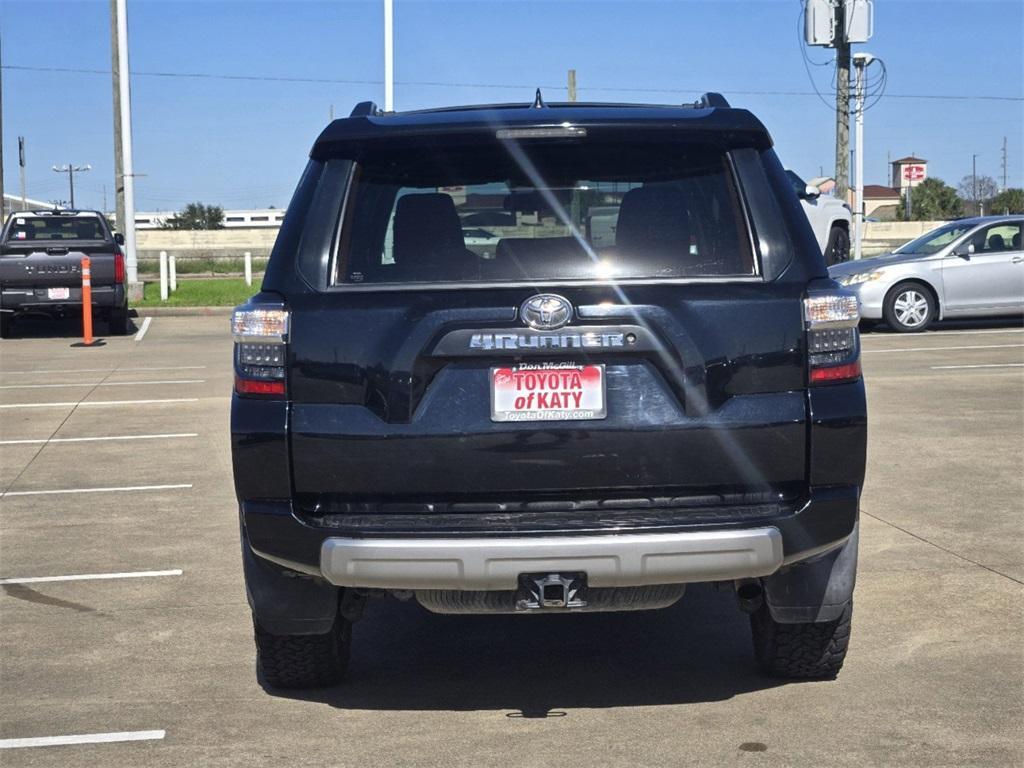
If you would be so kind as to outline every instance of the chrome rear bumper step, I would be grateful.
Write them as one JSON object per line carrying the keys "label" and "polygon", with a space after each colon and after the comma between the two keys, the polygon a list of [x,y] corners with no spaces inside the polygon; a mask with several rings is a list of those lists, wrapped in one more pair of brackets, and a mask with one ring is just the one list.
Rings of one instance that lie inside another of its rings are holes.
{"label": "chrome rear bumper step", "polygon": [[438,539],[362,538],[330,537],[321,546],[320,569],[325,579],[336,586],[391,589],[515,590],[521,573],[583,571],[591,587],[626,587],[728,580],[766,576],[776,571],[783,563],[783,544],[780,532],[773,527],[738,530],[613,535],[450,538]]}

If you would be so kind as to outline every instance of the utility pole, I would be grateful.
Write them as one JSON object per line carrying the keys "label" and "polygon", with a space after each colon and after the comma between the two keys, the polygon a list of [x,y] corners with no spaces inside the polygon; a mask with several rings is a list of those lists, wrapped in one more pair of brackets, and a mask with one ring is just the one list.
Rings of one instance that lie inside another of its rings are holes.
{"label": "utility pole", "polygon": [[70,209],[75,210],[74,186],[74,174],[77,172],[86,172],[91,170],[91,165],[77,166],[70,163],[60,167],[53,165],[52,170],[59,173],[67,173],[69,177],[70,195]]}
{"label": "utility pole", "polygon": [[110,16],[113,102],[114,168],[115,175],[114,184],[115,212],[115,221],[117,230],[123,232],[125,219],[124,186],[124,173],[122,152],[120,86],[119,45],[118,41],[117,0],[110,0]]}
{"label": "utility pole", "polygon": [[576,69],[568,69],[568,102],[576,102],[577,98],[576,81]]}
{"label": "utility pole", "polygon": [[26,186],[25,175],[25,140],[23,136],[18,136],[18,143],[19,175],[20,182],[21,206],[21,210],[26,210],[27,206]]}
{"label": "utility pole", "polygon": [[972,154],[972,200],[976,207],[975,215],[982,215],[980,204],[978,200],[977,189],[976,159],[978,155],[976,154]]}
{"label": "utility pole", "polygon": [[1006,190],[1008,186],[1007,181],[1007,138],[1003,137],[1002,154],[1002,191]]}
{"label": "utility pole", "polygon": [[850,44],[847,39],[846,28],[846,0],[837,0],[835,11],[835,45],[837,61],[836,106],[836,195],[845,201],[848,197],[849,187],[849,109],[850,95],[849,91],[850,61]]}
{"label": "utility pole", "polygon": [[[6,200],[4,196],[4,191],[3,178],[4,174],[3,159],[3,141],[2,118],[2,66],[0,66],[0,226],[2,226],[6,219]],[[2,64],[2,48],[0,48],[0,64]]]}
{"label": "utility pole", "polygon": [[393,52],[393,0],[384,0],[384,30],[385,104],[384,109],[386,113],[394,111]]}
{"label": "utility pole", "polygon": [[124,187],[124,220],[118,223],[125,238],[124,250],[126,257],[126,274],[129,290],[133,290],[133,284],[138,283],[135,230],[134,172],[132,154],[131,110],[130,97],[130,71],[128,53],[128,48],[126,0],[116,0],[118,68],[120,74],[118,95],[120,103],[120,124],[123,170],[122,176]]}

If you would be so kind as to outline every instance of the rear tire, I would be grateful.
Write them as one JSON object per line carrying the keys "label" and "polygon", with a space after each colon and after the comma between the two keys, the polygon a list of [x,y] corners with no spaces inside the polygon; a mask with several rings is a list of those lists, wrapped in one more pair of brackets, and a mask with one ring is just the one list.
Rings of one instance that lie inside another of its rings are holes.
{"label": "rear tire", "polygon": [[836,226],[832,226],[830,232],[824,255],[827,266],[847,262],[850,256],[850,240],[848,231],[842,227]]}
{"label": "rear tire", "polygon": [[777,622],[772,618],[767,604],[762,605],[750,618],[755,655],[762,670],[772,676],[797,679],[834,678],[842,667],[847,653],[851,629],[852,600],[837,620],[825,622],[788,624]]}
{"label": "rear tire", "polygon": [[937,314],[937,303],[930,289],[917,282],[905,282],[897,285],[886,296],[883,306],[883,315],[889,327],[898,332],[905,333],[922,332],[930,326]]}
{"label": "rear tire", "polygon": [[331,631],[325,634],[303,635],[277,635],[266,631],[254,620],[255,640],[257,648],[257,664],[264,680],[269,685],[276,688],[299,689],[325,687],[337,684],[343,679],[348,666],[351,644],[351,623],[338,615]]}
{"label": "rear tire", "polygon": [[130,326],[129,325],[128,311],[127,307],[112,309],[108,317],[108,332],[112,335],[117,336],[128,335]]}
{"label": "rear tire", "polygon": [[0,312],[0,338],[8,338],[10,331],[11,319],[10,313]]}

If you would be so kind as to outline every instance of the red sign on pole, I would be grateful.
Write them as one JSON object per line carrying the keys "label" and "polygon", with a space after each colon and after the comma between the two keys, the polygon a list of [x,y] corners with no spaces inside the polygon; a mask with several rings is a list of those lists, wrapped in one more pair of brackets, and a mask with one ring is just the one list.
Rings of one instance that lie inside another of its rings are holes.
{"label": "red sign on pole", "polygon": [[925,177],[925,165],[904,165],[902,171],[903,179],[911,182],[922,181]]}

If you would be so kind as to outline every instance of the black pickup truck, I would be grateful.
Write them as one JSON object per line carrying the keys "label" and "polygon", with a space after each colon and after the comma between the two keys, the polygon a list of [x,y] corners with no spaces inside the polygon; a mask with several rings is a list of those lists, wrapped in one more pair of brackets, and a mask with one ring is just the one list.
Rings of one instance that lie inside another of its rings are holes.
{"label": "black pickup truck", "polygon": [[91,297],[94,314],[107,321],[110,335],[123,335],[129,331],[127,294],[125,287],[125,259],[120,247],[123,242],[121,235],[112,233],[103,215],[97,211],[46,210],[12,213],[0,234],[0,337],[7,338],[11,322],[20,314],[35,313],[81,317],[82,295],[81,261],[84,255],[90,257]]}
{"label": "black pickup truck", "polygon": [[[761,121],[714,93],[683,106],[545,104],[539,95],[534,103],[384,114],[367,102],[328,126],[316,141],[273,250],[260,293],[233,313],[235,383],[230,424],[245,576],[262,678],[273,686],[321,686],[342,678],[352,642],[352,625],[367,598],[388,592],[440,613],[621,611],[668,607],[694,582],[712,583],[735,593],[739,608],[750,614],[755,656],[766,673],[789,677],[832,677],[848,651],[857,556],[859,502],[866,460],[866,402],[860,367],[857,300],[829,278],[821,251]],[[466,248],[463,223],[484,219],[499,242],[485,254]]]}

